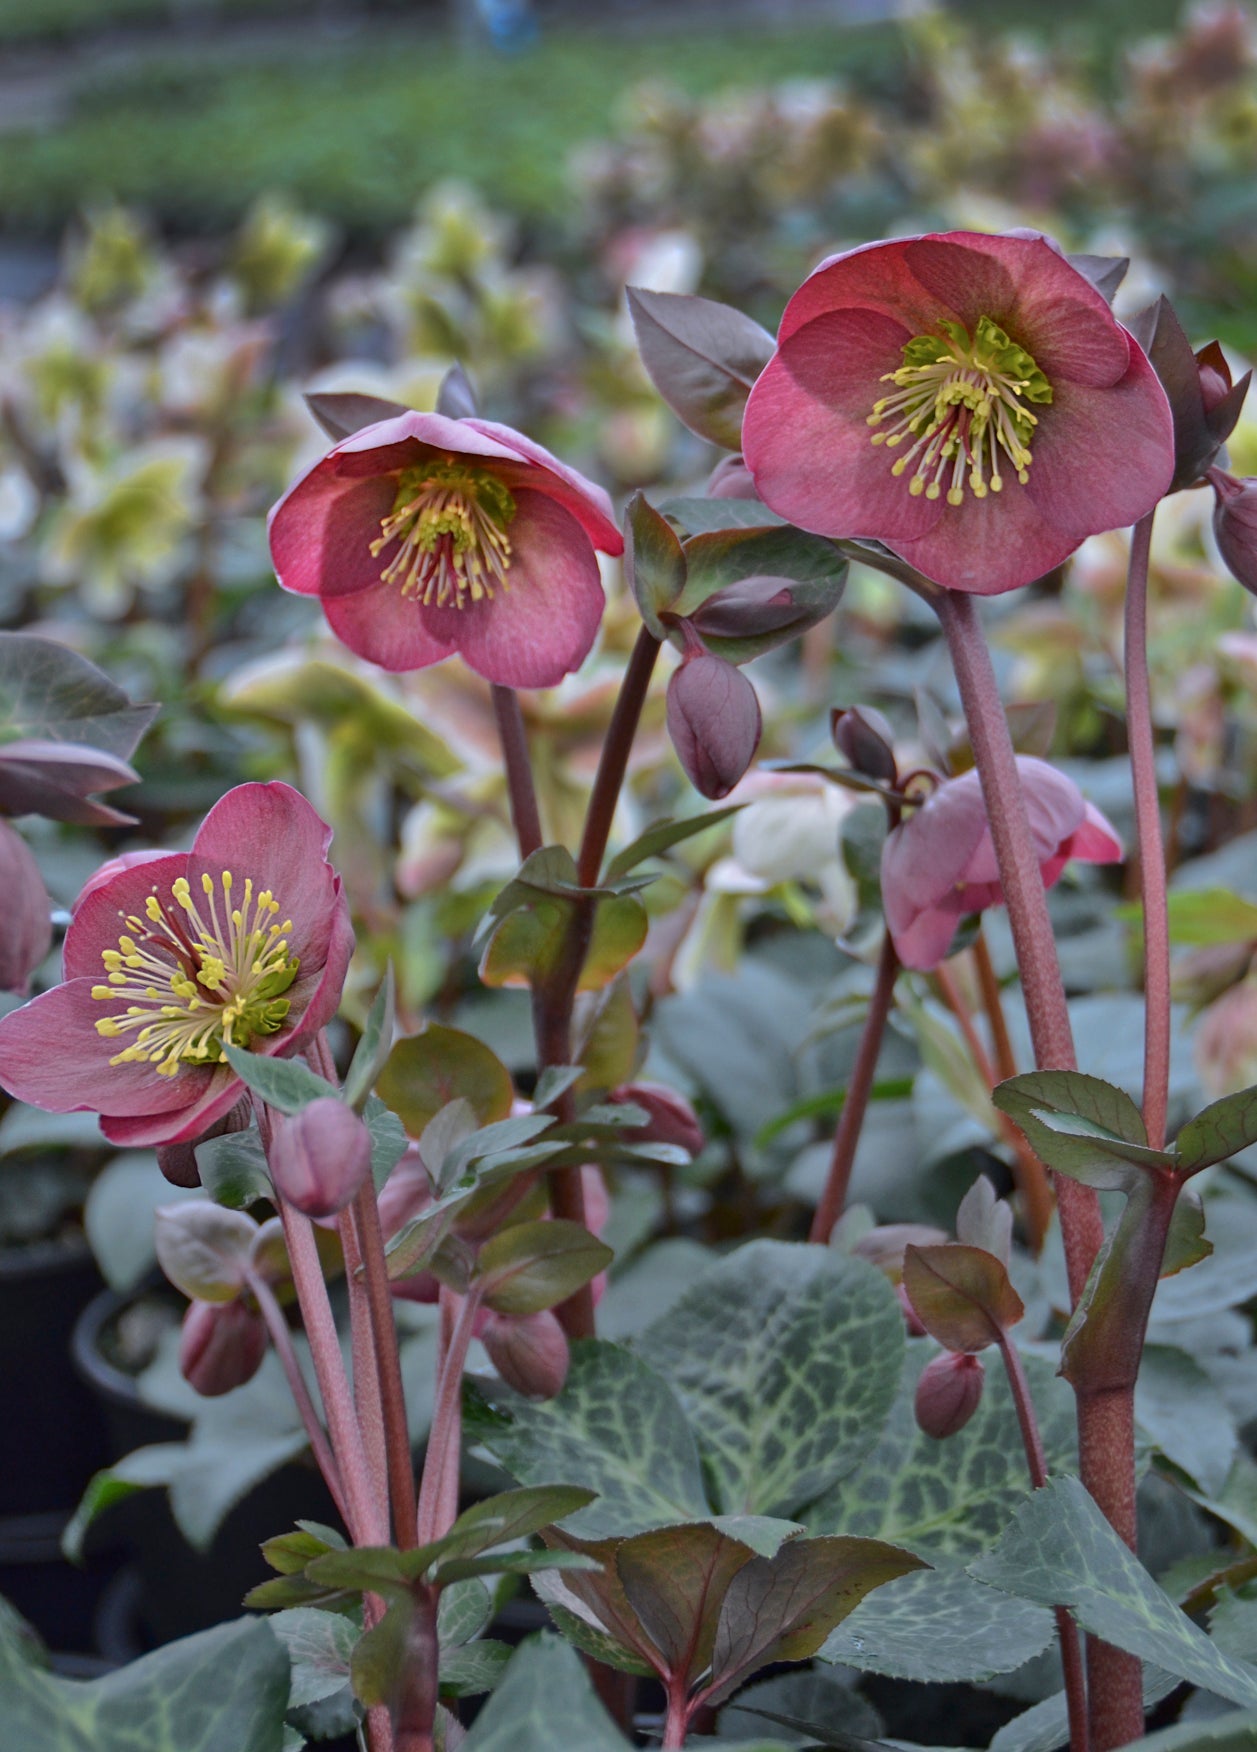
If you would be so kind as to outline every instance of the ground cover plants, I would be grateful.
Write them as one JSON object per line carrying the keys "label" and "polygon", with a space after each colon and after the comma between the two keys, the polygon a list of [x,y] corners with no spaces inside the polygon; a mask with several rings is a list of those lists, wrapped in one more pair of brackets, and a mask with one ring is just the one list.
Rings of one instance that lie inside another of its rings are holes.
{"label": "ground cover plants", "polygon": [[[112,1284],[166,1283],[137,1390],[187,1428],[121,1455],[89,1479],[64,1541],[76,1561],[155,1491],[200,1552],[257,1484],[295,1461],[324,1482],[328,1509],[268,1528],[239,1616],[87,1680],[58,1670],[17,1615],[0,1606],[0,1741],[40,1752],[287,1752],[318,1743],[386,1751],[937,1745],[1006,1752],[1251,1746],[1257,1739],[1255,842],[1257,454],[1236,338],[1252,322],[1225,238],[1181,267],[1182,301],[1080,227],[1061,163],[1053,231],[1035,213],[852,234],[818,266],[781,273],[814,239],[808,147],[837,114],[771,103],[666,111],[585,168],[566,278],[516,250],[509,225],[463,192],[437,191],[385,271],[313,284],[329,230],[272,200],[221,251],[170,255],[123,209],[102,210],[73,234],[57,291],[5,319],[0,508],[8,531],[0,660],[0,814],[7,887],[0,1141],[90,1154],[87,1228]],[[1161,99],[1217,145],[1217,90],[1241,110],[1254,52],[1246,15],[1215,7],[1131,61],[1127,145]],[[845,110],[844,172],[825,187],[849,222],[875,142]],[[1187,200],[1167,158],[1139,167],[1111,135],[1101,155],[1113,175]],[[764,169],[764,129],[791,114],[790,202]],[[709,205],[684,212],[685,169],[725,123],[726,159],[707,153]],[[942,126],[911,145],[954,168],[965,141]],[[940,67],[959,79],[969,48],[940,36]],[[1198,325],[1204,307],[1227,313],[1226,348]],[[674,208],[641,223],[648,188]]]}

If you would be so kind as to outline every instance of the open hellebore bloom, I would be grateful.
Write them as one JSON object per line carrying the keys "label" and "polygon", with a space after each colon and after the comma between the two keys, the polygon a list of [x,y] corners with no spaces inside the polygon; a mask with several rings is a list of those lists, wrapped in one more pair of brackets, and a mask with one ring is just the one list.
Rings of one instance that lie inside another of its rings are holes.
{"label": "open hellebore bloom", "polygon": [[956,232],[863,246],[824,262],[787,304],[776,352],[749,396],[743,427],[744,455],[764,502],[794,523],[826,536],[877,539],[941,586],[992,595],[1031,582],[1065,559],[1088,534],[1131,524],[1151,509],[1170,485],[1176,463],[1168,400],[1143,351],[1114,317],[1103,296],[1044,237]]}
{"label": "open hellebore bloom", "polygon": [[[972,770],[944,782],[887,836],[882,855],[881,881],[886,920],[900,961],[909,968],[929,971],[946,958],[962,917],[1004,902],[979,774]],[[1113,827],[1069,778],[1036,757],[1016,757],[1034,845],[1045,885],[1051,887],[1071,858],[1102,864],[1121,860],[1123,847]]]}
{"label": "open hellebore bloom", "polygon": [[0,1082],[18,1098],[52,1111],[97,1111],[109,1140],[128,1145],[163,1145],[201,1136],[239,1101],[242,1085],[224,1056],[224,1042],[267,1055],[290,1053],[332,1018],[338,1003],[354,939],[339,879],[325,857],[332,833],[302,796],[285,784],[239,785],[209,811],[190,850],[130,865],[90,892],[76,910],[63,945],[65,982],[0,1019]]}
{"label": "open hellebore bloom", "polygon": [[290,591],[319,596],[331,629],[350,649],[392,671],[420,669],[456,653],[490,682],[519,687],[549,687],[579,667],[592,645],[604,604],[595,549],[618,555],[623,547],[606,493],[524,436],[495,422],[408,411],[357,431],[336,445],[289,489],[270,514],[270,543],[279,584]]}

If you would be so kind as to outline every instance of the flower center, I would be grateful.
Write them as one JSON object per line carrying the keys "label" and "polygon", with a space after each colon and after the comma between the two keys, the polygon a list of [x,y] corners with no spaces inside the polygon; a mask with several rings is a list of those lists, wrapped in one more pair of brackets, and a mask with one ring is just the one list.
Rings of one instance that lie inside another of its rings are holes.
{"label": "flower center", "polygon": [[234,877],[228,870],[221,873],[222,914],[218,909],[218,887],[207,873],[200,878],[207,912],[199,911],[185,877],[176,879],[171,888],[174,907],[152,891],[145,901],[145,917],[120,915],[127,929],[118,939],[118,948],[102,950],[107,983],[92,987],[92,998],[121,1006],[94,1024],[99,1035],[129,1042],[109,1061],[111,1065],[146,1062],[157,1064],[159,1075],[174,1077],[183,1062],[204,1065],[225,1062],[224,1043],[246,1048],[256,1036],[273,1034],[282,1026],[291,1005],[283,995],[296,979],[300,962],[288,950],[292,921],[273,922],[281,908],[268,889],[254,893],[252,878],[245,879],[240,906],[232,906]]}
{"label": "flower center", "polygon": [[1033,433],[1039,421],[1028,404],[1046,405],[1053,400],[1052,386],[1031,355],[987,316],[980,317],[972,339],[960,323],[941,321],[941,336],[918,335],[903,346],[904,365],[880,379],[895,385],[895,392],[877,400],[866,423],[888,429],[874,433],[871,443],[893,449],[907,445],[891,466],[893,475],[901,477],[915,460],[908,492],[935,500],[945,491],[949,505],[962,504],[966,473],[971,491],[978,500],[1004,487],[1000,457],[1006,458],[1021,485],[1028,481]]}
{"label": "flower center", "polygon": [[398,549],[381,574],[382,582],[400,584],[402,593],[426,605],[463,607],[468,599],[473,603],[492,598],[496,587],[505,590],[513,545],[505,532],[517,510],[512,494],[491,472],[451,460],[401,471],[392,512],[381,521],[381,535],[369,544],[374,557],[396,541]]}

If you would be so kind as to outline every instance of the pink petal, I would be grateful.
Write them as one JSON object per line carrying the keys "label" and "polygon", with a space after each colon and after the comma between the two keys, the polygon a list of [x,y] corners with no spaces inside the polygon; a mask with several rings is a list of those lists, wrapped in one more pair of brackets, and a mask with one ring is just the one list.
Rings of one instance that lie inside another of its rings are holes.
{"label": "pink petal", "polygon": [[592,482],[525,435],[499,423],[472,418],[461,423],[468,429],[511,448],[529,463],[548,472],[553,480],[528,479],[505,470],[497,471],[508,485],[530,486],[548,494],[573,514],[582,525],[595,547],[612,555],[623,552],[623,538],[615,521],[611,500],[603,488]]}
{"label": "pink petal", "polygon": [[916,239],[908,238],[865,245],[827,259],[813,272],[787,304],[778,333],[779,346],[809,322],[841,309],[860,308],[877,312],[898,321],[907,331],[905,338],[924,333],[935,333],[939,319],[955,315],[949,308],[940,308],[939,300],[926,289],[907,266],[907,252]]}
{"label": "pink petal", "polygon": [[[885,544],[928,578],[944,587],[981,595],[999,594],[1034,581],[1064,561],[1077,547],[1083,536],[1068,526],[1064,508],[1041,503],[1008,472],[1002,492],[979,500],[967,489],[960,506],[946,506],[931,531],[918,539],[884,535]],[[1033,480],[1039,465],[1039,446],[1030,471]]]}
{"label": "pink petal", "polygon": [[56,987],[0,1019],[0,1080],[13,1095],[35,1106],[56,1112],[87,1111],[120,1115],[168,1114],[182,1110],[199,1099],[216,1073],[192,1065],[169,1078],[158,1075],[156,1066],[146,1063],[108,1064],[126,1041],[108,1040],[96,1033],[95,1022],[110,1011],[108,1004],[90,997],[95,978],[76,978]]}
{"label": "pink petal", "polygon": [[1048,519],[1056,521],[1073,533],[1073,547],[1086,535],[1133,524],[1154,507],[1170,486],[1174,468],[1173,427],[1167,397],[1141,349],[1131,346],[1128,370],[1120,382],[1102,390],[1061,382],[1035,439],[1027,493]]}
{"label": "pink petal", "polygon": [[348,649],[387,670],[395,672],[413,671],[441,661],[452,654],[455,646],[434,634],[414,597],[403,596],[400,585],[377,580],[372,587],[353,594],[323,598],[324,614],[333,633]]}
{"label": "pink petal", "polygon": [[[1084,802],[1081,792],[1071,779],[1048,763],[1031,756],[1016,756],[1016,762],[1036,857],[1041,866],[1053,858],[1083,820]],[[965,880],[975,884],[999,884],[999,874],[993,842],[988,824],[966,867]],[[981,785],[976,772],[972,772],[942,789],[949,790],[960,784]]]}
{"label": "pink petal", "polygon": [[335,904],[330,933],[322,950],[316,978],[311,977],[306,962],[291,991],[289,1027],[274,1036],[274,1047],[259,1039],[256,1050],[288,1053],[300,1041],[305,1041],[329,1023],[339,1008],[345,980],[355,941],[347,903],[338,877],[334,884]]}
{"label": "pink petal", "polygon": [[1124,856],[1124,849],[1120,837],[1105,816],[1091,802],[1086,802],[1084,821],[1071,838],[1069,845],[1069,856],[1086,862],[1102,864],[1121,862]]}
{"label": "pink petal", "polygon": [[957,898],[948,897],[945,901],[924,911],[904,928],[889,927],[899,960],[907,968],[922,971],[930,971],[946,959],[965,909]]}
{"label": "pink petal", "polygon": [[187,860],[187,873],[195,905],[209,909],[201,888],[201,876],[208,875],[215,883],[217,904],[222,917],[221,873],[232,872],[237,904],[246,878],[252,878],[255,890],[270,889],[282,910],[276,920],[292,918],[291,945],[302,964],[302,982],[321,968],[338,913],[345,906],[339,882],[326,856],[333,832],[300,793],[284,783],[239,785],[225,795],[206,815]]}
{"label": "pink petal", "polygon": [[122,868],[98,887],[93,879],[80,898],[64,941],[63,966],[66,979],[88,978],[99,983],[106,973],[100,956],[103,949],[118,949],[119,934],[130,930],[124,921],[129,916],[144,917],[145,901],[153,891],[168,902],[172,882],[187,872],[187,853],[168,853]]}
{"label": "pink petal", "polygon": [[280,585],[295,593],[341,595],[366,589],[378,581],[385,558],[372,556],[369,545],[379,534],[382,520],[391,512],[396,495],[396,477],[383,473],[364,480],[343,480],[338,476],[328,455],[298,480],[272,510],[268,525],[272,562]]}
{"label": "pink petal", "polygon": [[464,607],[422,608],[425,627],[456,645],[468,665],[491,682],[514,687],[550,687],[581,666],[596,636],[604,605],[599,569],[587,536],[578,522],[547,493],[519,490],[516,494],[517,514],[510,526],[512,549],[507,591]]}
{"label": "pink petal", "polygon": [[881,881],[886,920],[896,938],[923,912],[938,905],[948,906],[947,898],[967,874],[975,850],[988,826],[976,774],[942,784],[929,800],[887,836],[881,861]]}
{"label": "pink petal", "polygon": [[[941,315],[953,312],[971,336],[980,317],[986,315],[1002,325],[1002,314],[1010,308],[1015,296],[1015,279],[1025,248],[1024,240],[1016,240],[1018,247],[1010,252],[1014,258],[1006,266],[997,253],[981,246],[990,241],[980,234],[953,233],[910,240],[904,253],[905,265],[932,299],[943,308]],[[938,332],[937,318],[926,332]],[[1001,243],[1012,244],[1015,240],[999,239]]]}
{"label": "pink petal", "polygon": [[[100,1116],[101,1131],[109,1141],[124,1147],[146,1147],[198,1140],[239,1101],[242,1084],[228,1066],[218,1066],[203,1090],[187,1107],[163,1116],[152,1113]],[[181,1082],[189,1073],[181,1071],[177,1080]]]}
{"label": "pink petal", "polygon": [[884,389],[880,378],[902,364],[902,348],[910,333],[899,323],[878,312],[842,310],[809,323],[780,348],[750,393],[743,426],[744,457],[764,501],[792,522],[825,535],[909,540],[925,536],[938,522],[946,503],[910,495],[907,479],[891,474],[894,453],[873,444],[867,416]]}
{"label": "pink petal", "polygon": [[[467,456],[499,461],[516,461],[520,452],[510,428],[495,428],[485,423],[453,418],[444,415],[410,410],[403,414],[362,429],[343,440],[325,457],[341,480],[397,471],[417,465],[429,455]],[[494,432],[510,433],[510,442],[503,442]]]}

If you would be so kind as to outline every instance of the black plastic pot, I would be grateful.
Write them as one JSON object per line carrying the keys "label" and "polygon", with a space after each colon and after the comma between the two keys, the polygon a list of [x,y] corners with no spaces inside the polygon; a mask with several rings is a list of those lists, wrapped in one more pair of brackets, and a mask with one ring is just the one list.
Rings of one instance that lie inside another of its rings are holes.
{"label": "black plastic pot", "polygon": [[74,1369],[70,1354],[72,1332],[80,1312],[101,1287],[101,1278],[84,1239],[75,1237],[69,1240],[42,1241],[0,1251],[0,1378],[4,1392],[4,1417],[0,1421],[0,1515],[7,1517],[73,1508],[92,1473],[103,1463],[107,1443],[98,1405]]}
{"label": "black plastic pot", "polygon": [[[290,1463],[265,1480],[229,1513],[208,1551],[201,1554],[190,1547],[173,1519],[164,1489],[139,1493],[109,1510],[91,1544],[107,1542],[123,1550],[139,1581],[134,1614],[140,1652],[240,1615],[242,1596],[271,1574],[259,1552],[260,1543],[305,1518],[336,1524],[339,1518],[326,1487],[313,1465]],[[126,1305],[125,1299],[107,1290],[87,1305],[74,1332],[73,1361],[101,1402],[114,1462],[141,1445],[182,1440],[189,1430],[186,1424],[143,1403],[134,1379],[102,1354],[101,1333]]]}

